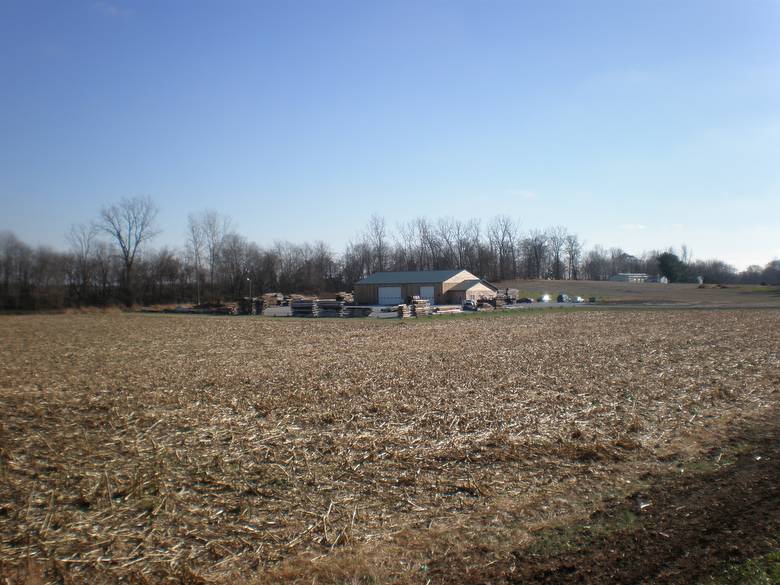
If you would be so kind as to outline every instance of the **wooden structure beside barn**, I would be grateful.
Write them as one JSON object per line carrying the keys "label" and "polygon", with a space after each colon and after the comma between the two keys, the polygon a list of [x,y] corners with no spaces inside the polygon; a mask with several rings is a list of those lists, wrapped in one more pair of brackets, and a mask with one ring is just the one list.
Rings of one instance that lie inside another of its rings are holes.
{"label": "wooden structure beside barn", "polygon": [[446,270],[391,272],[378,272],[357,282],[354,288],[355,301],[362,305],[395,305],[408,302],[414,296],[429,300],[433,304],[459,304],[468,299],[478,300],[495,298],[497,291],[496,287],[465,270]]}

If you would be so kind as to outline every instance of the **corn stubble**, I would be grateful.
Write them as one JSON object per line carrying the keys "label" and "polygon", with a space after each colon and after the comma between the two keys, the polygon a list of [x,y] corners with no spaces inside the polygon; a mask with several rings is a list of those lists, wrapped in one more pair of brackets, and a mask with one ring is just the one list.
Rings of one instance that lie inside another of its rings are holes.
{"label": "corn stubble", "polygon": [[462,564],[487,565],[532,541],[534,527],[594,509],[602,494],[617,493],[632,481],[719,444],[730,428],[742,421],[776,416],[779,380],[780,313],[773,311],[703,311],[695,312],[580,312],[418,322],[330,321],[114,314],[0,318],[0,574],[10,582],[279,582],[427,582],[429,567],[455,554]]}

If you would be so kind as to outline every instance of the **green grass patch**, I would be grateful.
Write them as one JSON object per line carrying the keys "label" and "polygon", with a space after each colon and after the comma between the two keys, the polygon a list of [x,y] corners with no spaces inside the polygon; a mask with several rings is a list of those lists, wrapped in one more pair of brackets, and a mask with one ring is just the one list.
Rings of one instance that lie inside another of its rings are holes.
{"label": "green grass patch", "polygon": [[532,555],[547,555],[565,551],[579,550],[590,547],[594,541],[617,532],[636,530],[638,523],[638,515],[629,509],[621,509],[609,516],[601,516],[591,520],[587,525],[578,524],[545,529],[539,531],[534,534],[534,540],[527,546],[527,552]]}
{"label": "green grass patch", "polygon": [[751,559],[745,562],[728,567],[723,573],[716,576],[709,577],[703,584],[712,585],[775,585],[780,584],[780,550]]}

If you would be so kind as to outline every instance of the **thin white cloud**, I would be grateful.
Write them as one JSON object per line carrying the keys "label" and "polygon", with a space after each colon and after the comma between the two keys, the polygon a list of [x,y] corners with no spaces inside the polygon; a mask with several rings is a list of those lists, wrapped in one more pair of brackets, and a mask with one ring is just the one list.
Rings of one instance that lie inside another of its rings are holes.
{"label": "thin white cloud", "polygon": [[623,224],[619,226],[621,230],[630,231],[641,231],[646,229],[646,226],[642,224],[638,224],[626,223],[628,224]]}

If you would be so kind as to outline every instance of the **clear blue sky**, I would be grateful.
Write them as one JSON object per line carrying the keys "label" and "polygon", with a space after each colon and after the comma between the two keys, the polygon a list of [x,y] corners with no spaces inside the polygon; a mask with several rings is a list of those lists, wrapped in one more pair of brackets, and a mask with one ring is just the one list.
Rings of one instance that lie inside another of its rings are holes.
{"label": "clear blue sky", "polygon": [[718,256],[742,268],[780,255],[780,1],[762,1],[422,1],[76,1],[0,0],[0,229],[11,229],[27,242],[62,246],[69,224],[93,218],[101,206],[125,196],[150,195],[160,206],[161,244],[181,244],[188,212],[212,208],[235,217],[239,231],[262,245],[277,239],[329,241],[338,249],[377,212],[392,224],[421,215],[488,218],[499,213],[518,218],[525,229],[561,224],[580,234],[589,244],[618,245],[632,252],[687,243],[697,258]]}

